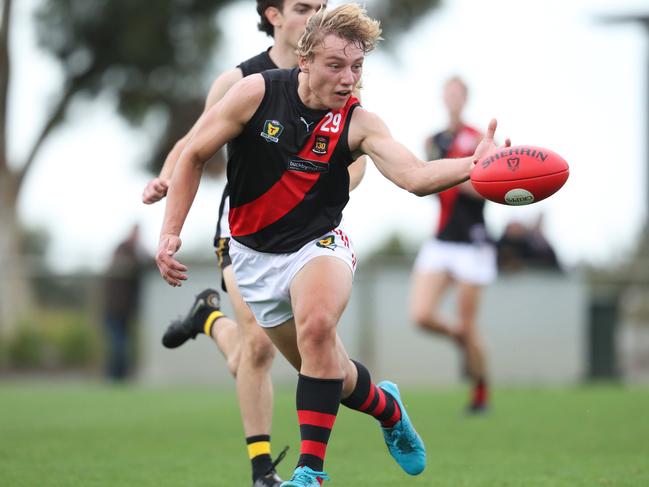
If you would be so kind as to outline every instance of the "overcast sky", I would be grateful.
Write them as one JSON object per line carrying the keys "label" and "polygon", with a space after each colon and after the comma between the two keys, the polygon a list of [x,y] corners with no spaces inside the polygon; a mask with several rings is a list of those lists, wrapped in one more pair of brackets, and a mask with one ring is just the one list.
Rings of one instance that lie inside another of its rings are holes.
{"label": "overcast sky", "polygon": [[[483,128],[491,117],[498,117],[500,137],[510,136],[514,143],[547,147],[565,157],[572,173],[564,189],[546,201],[523,208],[489,204],[486,212],[490,231],[496,238],[508,220],[517,219],[530,222],[543,212],[546,232],[563,262],[571,266],[583,261],[602,265],[621,257],[635,242],[646,215],[646,115],[647,37],[640,25],[604,25],[597,20],[602,13],[649,12],[648,1],[602,0],[494,0],[490,1],[446,0],[443,8],[428,16],[402,40],[384,40],[394,47],[392,56],[384,52],[370,53],[365,66],[363,104],[383,117],[396,137],[421,156],[423,138],[446,123],[440,97],[442,82],[453,73],[465,78],[471,89],[466,121]],[[142,223],[147,247],[154,252],[164,207],[140,205],[140,195],[148,176],[137,166],[151,144],[146,133],[131,129],[113,114],[111,99],[76,103],[71,110],[70,123],[49,140],[22,195],[20,211],[27,224],[45,226],[53,235],[50,260],[61,269],[102,268],[111,249],[135,221]],[[396,231],[414,248],[430,235],[437,220],[437,200],[412,196],[388,182],[371,166],[361,186],[354,192],[344,217],[361,258]],[[14,2],[16,21],[12,39],[13,71],[10,99],[10,153],[17,161],[23,157],[44,119],[51,97],[60,87],[61,76],[55,63],[37,50],[29,15],[37,0]],[[263,50],[269,41],[257,31],[253,1],[229,8],[222,20],[237,27],[225,37],[224,49],[214,64],[215,73]],[[186,247],[209,253],[222,181],[204,181],[182,234]]]}

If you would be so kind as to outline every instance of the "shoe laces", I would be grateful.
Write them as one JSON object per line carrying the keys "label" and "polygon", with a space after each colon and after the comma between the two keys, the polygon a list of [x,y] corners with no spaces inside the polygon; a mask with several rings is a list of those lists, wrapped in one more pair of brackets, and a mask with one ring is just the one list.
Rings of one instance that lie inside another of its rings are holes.
{"label": "shoe laces", "polygon": [[313,481],[319,478],[323,480],[331,480],[325,472],[321,472],[315,471],[308,467],[302,467],[295,472],[291,480],[299,482],[303,482],[305,486],[312,485]]}
{"label": "shoe laces", "polygon": [[266,472],[264,475],[268,475],[276,472],[276,468],[279,463],[285,458],[289,449],[289,446],[285,446],[285,447],[279,454],[276,459],[272,462],[271,466]]}

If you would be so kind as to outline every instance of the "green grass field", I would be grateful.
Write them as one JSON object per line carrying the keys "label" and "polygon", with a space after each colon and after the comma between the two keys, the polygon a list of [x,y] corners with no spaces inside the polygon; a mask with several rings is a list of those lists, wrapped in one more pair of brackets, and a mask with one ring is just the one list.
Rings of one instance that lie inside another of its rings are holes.
{"label": "green grass field", "polygon": [[[412,478],[402,473],[389,457],[375,420],[342,408],[329,447],[326,469],[332,478],[331,486],[537,487],[649,486],[649,389],[604,386],[569,389],[494,390],[494,409],[486,417],[465,417],[460,411],[466,394],[461,390],[403,390],[409,412],[428,447],[428,467],[422,475]],[[235,397],[232,390],[196,389],[149,389],[92,385],[0,385],[0,486],[125,486],[132,487],[195,486],[250,486],[249,469]],[[287,458],[279,467],[280,474],[289,477],[298,454],[298,436],[292,391],[280,390],[276,394],[273,440],[275,454],[285,445],[292,447]]]}

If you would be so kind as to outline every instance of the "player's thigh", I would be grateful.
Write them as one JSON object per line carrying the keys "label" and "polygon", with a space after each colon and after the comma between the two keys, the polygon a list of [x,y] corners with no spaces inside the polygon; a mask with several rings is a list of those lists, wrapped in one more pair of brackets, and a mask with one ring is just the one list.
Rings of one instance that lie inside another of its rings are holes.
{"label": "player's thigh", "polygon": [[258,333],[263,334],[263,331],[257,322],[252,312],[249,307],[245,302],[242,297],[236,281],[232,265],[229,265],[222,270],[223,277],[227,290],[228,295],[235,314],[236,320],[239,325],[242,334]]}
{"label": "player's thigh", "polygon": [[313,258],[306,262],[293,278],[290,285],[291,302],[298,329],[304,321],[308,319],[316,318],[330,325],[336,325],[348,302],[351,294],[353,274],[349,266],[344,260],[336,257],[320,255]]}
{"label": "player's thigh", "polygon": [[301,359],[297,345],[297,337],[295,323],[294,319],[291,319],[280,325],[272,327],[267,327],[263,329],[276,347],[295,369],[299,371],[301,367]]}
{"label": "player's thigh", "polygon": [[454,281],[447,271],[419,271],[415,270],[412,277],[410,307],[411,315],[416,318],[430,315],[431,311],[436,310],[440,305],[445,292]]}

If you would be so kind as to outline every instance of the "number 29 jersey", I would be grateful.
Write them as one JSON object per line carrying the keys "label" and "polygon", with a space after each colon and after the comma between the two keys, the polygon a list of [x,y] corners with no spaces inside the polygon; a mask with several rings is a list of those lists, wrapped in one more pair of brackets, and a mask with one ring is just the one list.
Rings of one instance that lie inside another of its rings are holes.
{"label": "number 29 jersey", "polygon": [[269,70],[262,73],[265,83],[265,94],[256,112],[245,126],[241,134],[230,143],[227,173],[230,196],[229,224],[232,238],[244,245],[260,252],[277,253],[293,253],[310,241],[337,227],[342,219],[342,212],[349,199],[349,178],[348,167],[353,160],[348,143],[349,122],[354,109],[358,106],[358,100],[352,96],[341,110],[313,110],[303,104],[298,95],[298,68]]}

